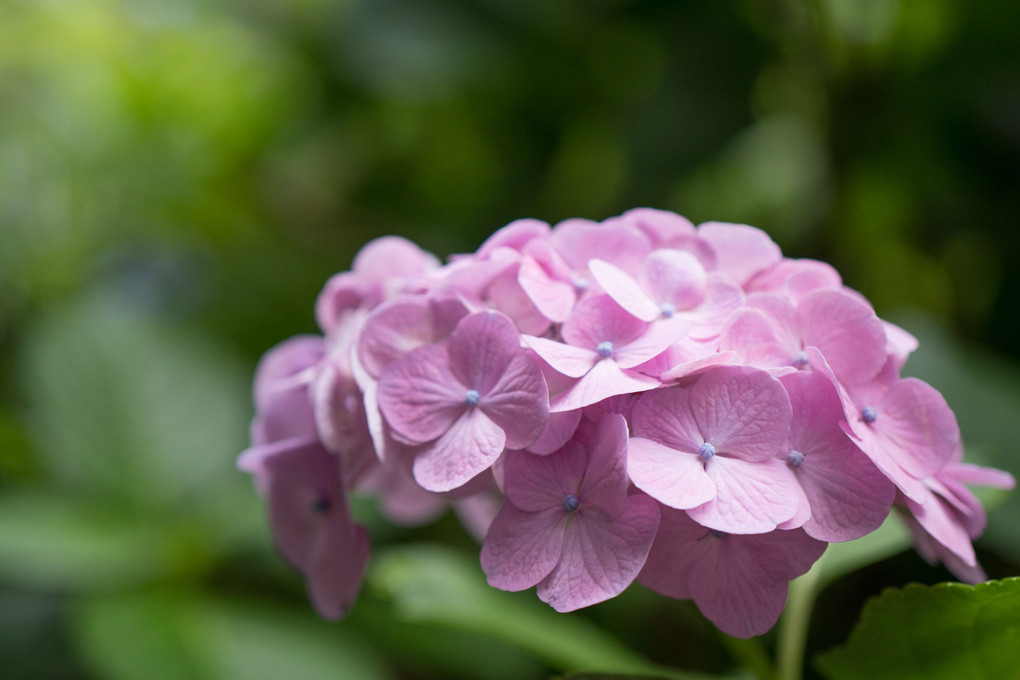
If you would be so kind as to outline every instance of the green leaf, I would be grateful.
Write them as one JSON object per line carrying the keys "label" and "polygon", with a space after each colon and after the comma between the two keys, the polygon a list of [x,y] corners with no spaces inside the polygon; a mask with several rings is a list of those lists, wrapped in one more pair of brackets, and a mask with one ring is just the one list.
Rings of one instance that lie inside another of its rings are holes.
{"label": "green leaf", "polygon": [[[146,509],[189,508],[212,487],[219,494],[244,488],[233,463],[236,455],[245,444],[250,410],[246,372],[231,354],[207,337],[161,319],[112,293],[100,290],[44,317],[28,335],[22,359],[22,376],[30,407],[31,423],[44,466],[54,478],[67,486]],[[236,488],[223,482],[236,476]]]}
{"label": "green leaf", "polygon": [[0,497],[0,573],[5,578],[44,589],[89,590],[117,588],[143,581],[164,572],[168,561],[159,538],[151,530],[108,508],[76,501],[55,493],[8,493]]}
{"label": "green leaf", "polygon": [[77,609],[72,632],[80,654],[96,676],[116,680],[175,680],[180,677],[201,680],[392,680],[393,676],[382,659],[350,629],[320,620],[308,612],[299,613],[273,606],[216,601],[197,593],[164,590],[89,599]]}
{"label": "green leaf", "polygon": [[818,657],[817,665],[831,680],[852,680],[862,678],[873,680],[909,680],[915,678],[929,680],[1020,680],[1020,577],[970,586],[947,582],[934,586],[909,585],[902,589],[890,589],[868,603],[847,644]]}
{"label": "green leaf", "polygon": [[487,585],[483,574],[475,559],[452,550],[430,545],[415,545],[392,548],[376,557],[369,578],[369,585],[392,598],[399,615],[405,620],[438,624],[488,635],[527,650],[553,667],[565,671],[593,671],[652,675],[675,679],[706,678],[710,676],[661,668],[629,649],[607,633],[583,618],[557,613],[527,594],[502,592]]}

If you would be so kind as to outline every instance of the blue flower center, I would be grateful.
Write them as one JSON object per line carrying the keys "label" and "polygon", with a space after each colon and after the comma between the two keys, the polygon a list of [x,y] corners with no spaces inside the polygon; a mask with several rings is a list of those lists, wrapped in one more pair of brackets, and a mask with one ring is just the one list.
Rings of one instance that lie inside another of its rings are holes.
{"label": "blue flower center", "polygon": [[464,399],[466,404],[470,407],[474,407],[478,405],[481,397],[480,393],[477,390],[471,389],[466,391]]}
{"label": "blue flower center", "polygon": [[665,302],[660,305],[660,312],[662,317],[668,319],[673,317],[676,311],[675,306],[669,302]]}
{"label": "blue flower center", "polygon": [[604,341],[599,343],[596,350],[598,354],[602,358],[607,358],[612,356],[614,350],[613,343],[609,341]]}
{"label": "blue flower center", "polygon": [[805,351],[801,350],[795,357],[793,362],[796,367],[801,368],[806,367],[809,363],[809,357]]}
{"label": "blue flower center", "polygon": [[571,513],[577,510],[579,506],[579,500],[576,495],[572,493],[568,493],[563,497],[562,506],[566,512]]}
{"label": "blue flower center", "polygon": [[713,529],[709,532],[712,537],[717,539],[721,539],[726,538],[727,534],[723,532],[718,530]]}
{"label": "blue flower center", "polygon": [[698,454],[703,460],[707,461],[713,457],[716,453],[716,449],[714,445],[708,442],[705,442],[699,447]]}
{"label": "blue flower center", "polygon": [[326,514],[330,508],[330,500],[324,497],[321,497],[312,502],[311,509],[314,514],[321,515]]}
{"label": "blue flower center", "polygon": [[586,291],[590,287],[590,283],[587,278],[581,276],[577,276],[572,279],[572,284],[576,290],[581,291]]}
{"label": "blue flower center", "polygon": [[803,463],[805,457],[803,453],[795,450],[791,450],[788,455],[787,460],[788,464],[792,467],[797,468]]}
{"label": "blue flower center", "polygon": [[861,414],[861,418],[865,423],[869,424],[874,423],[877,419],[877,412],[872,406],[867,406],[862,409]]}

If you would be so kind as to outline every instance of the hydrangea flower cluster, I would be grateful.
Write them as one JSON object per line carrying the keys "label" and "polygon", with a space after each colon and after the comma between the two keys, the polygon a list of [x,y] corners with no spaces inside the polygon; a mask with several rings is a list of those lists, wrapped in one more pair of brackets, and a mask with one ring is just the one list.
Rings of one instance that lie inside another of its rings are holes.
{"label": "hydrangea flower cluster", "polygon": [[266,353],[257,370],[252,445],[238,459],[265,497],[277,549],[305,577],[311,601],[324,618],[342,618],[356,599],[369,553],[367,532],[352,520],[347,498],[353,492],[375,495],[385,516],[400,525],[424,524],[451,507],[482,543],[480,563],[492,587],[514,591],[532,588],[557,611],[570,611],[615,597],[635,580],[666,596],[693,600],[702,613],[728,634],[747,638],[771,629],[784,607],[790,580],[806,572],[831,542],[851,541],[878,528],[894,506],[906,518],[926,559],[943,561],[962,581],[985,580],[970,541],[983,531],[985,512],[965,484],[1012,487],[1010,474],[964,463],[957,421],[941,395],[928,384],[899,374],[918,341],[904,330],[878,318],[865,297],[843,285],[838,272],[823,262],[785,258],[767,234],[751,226],[713,222],[698,225],[670,212],[639,208],[599,223],[575,218],[555,225],[525,218],[499,229],[474,254],[454,256],[446,265],[405,239],[385,236],[366,245],[348,271],[329,279],[314,308],[322,335],[293,337]]}

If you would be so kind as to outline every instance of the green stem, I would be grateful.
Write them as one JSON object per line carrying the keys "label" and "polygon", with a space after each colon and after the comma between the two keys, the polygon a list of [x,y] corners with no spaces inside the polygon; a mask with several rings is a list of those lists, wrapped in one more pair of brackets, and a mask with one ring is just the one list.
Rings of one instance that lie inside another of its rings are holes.
{"label": "green stem", "polygon": [[804,654],[811,615],[819,585],[819,581],[822,570],[823,555],[808,572],[791,582],[787,604],[780,621],[776,666],[776,680],[801,680],[804,663]]}

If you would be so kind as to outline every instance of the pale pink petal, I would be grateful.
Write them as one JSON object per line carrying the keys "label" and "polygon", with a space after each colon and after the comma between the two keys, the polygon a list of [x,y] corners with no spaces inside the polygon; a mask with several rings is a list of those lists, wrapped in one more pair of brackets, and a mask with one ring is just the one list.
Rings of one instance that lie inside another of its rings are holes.
{"label": "pale pink petal", "polygon": [[720,335],[730,315],[744,305],[745,297],[741,288],[726,277],[713,273],[708,276],[706,287],[706,298],[698,308],[677,315],[691,323],[690,336],[702,340],[712,339]]}
{"label": "pale pink petal", "polygon": [[466,411],[439,439],[417,456],[413,466],[414,479],[426,490],[436,492],[450,491],[464,485],[493,464],[505,447],[505,436],[503,430],[477,409],[472,408]]}
{"label": "pale pink petal", "polygon": [[788,435],[791,417],[790,401],[781,383],[766,372],[749,367],[735,366],[720,366],[707,371],[692,388],[691,400],[693,412],[701,433],[718,451],[752,461],[760,461],[774,457]]}
{"label": "pale pink petal", "polygon": [[548,339],[525,335],[521,338],[533,350],[550,366],[561,374],[574,378],[578,378],[586,374],[599,360],[599,356],[594,350],[570,345]]}
{"label": "pale pink petal", "polygon": [[714,222],[708,222],[697,226],[698,236],[709,244],[715,252],[717,260],[716,270],[728,275],[741,285],[745,284],[753,275],[770,267],[781,260],[781,251],[766,233],[759,229],[745,225]]}
{"label": "pale pink petal", "polygon": [[346,316],[359,308],[372,308],[384,299],[384,292],[378,282],[363,275],[347,272],[342,272],[329,278],[315,301],[315,318],[320,329],[327,334],[333,334],[341,324]]}
{"label": "pale pink petal", "polygon": [[[643,282],[652,299],[660,306],[660,310],[666,317],[674,311],[691,309],[701,304],[706,299],[707,274],[701,262],[690,252],[672,249],[659,249],[644,259],[642,274]],[[671,305],[663,312],[662,304]]]}
{"label": "pale pink petal", "polygon": [[565,262],[569,265],[576,275],[587,276],[587,263],[593,259],[600,259],[611,263],[628,272],[636,273],[643,259],[651,250],[651,243],[642,231],[629,225],[619,223],[611,224],[601,224],[587,220],[574,218],[563,221],[554,226],[550,240]]}
{"label": "pale pink petal", "polygon": [[838,289],[827,289],[814,292],[803,298],[798,306],[804,343],[819,348],[837,378],[845,384],[851,385],[864,383],[874,378],[886,361],[886,336],[884,327],[871,308],[854,297]]}
{"label": "pale pink petal", "polygon": [[652,440],[641,437],[632,437],[630,441],[627,459],[627,470],[634,484],[640,489],[665,505],[680,509],[694,508],[716,497],[715,485],[706,473],[703,464],[696,454],[674,450]]}
{"label": "pale pink petal", "polygon": [[674,365],[668,370],[661,374],[660,379],[664,382],[678,380],[705,370],[714,366],[739,364],[739,357],[736,352],[728,351],[721,351],[714,354],[685,361]]}
{"label": "pale pink petal", "polygon": [[594,350],[603,342],[611,342],[614,346],[627,344],[642,335],[647,330],[648,325],[628,313],[608,295],[602,294],[588,297],[580,301],[562,327],[561,332],[564,341],[571,345]]}
{"label": "pale pink petal", "polygon": [[256,369],[253,389],[255,405],[258,410],[264,410],[275,393],[309,385],[314,377],[315,367],[325,357],[327,349],[324,339],[320,336],[300,335],[289,338],[267,351],[260,359]]}
{"label": "pale pink petal", "polygon": [[634,368],[651,360],[663,353],[675,343],[683,341],[686,337],[686,330],[688,326],[683,320],[676,318],[662,320],[652,324],[640,335],[628,342],[615,346],[612,356],[614,360],[621,368],[626,369]]}
{"label": "pale pink petal", "polygon": [[662,313],[661,308],[638,284],[632,277],[615,266],[604,261],[595,259],[589,262],[589,269],[594,279],[617,304],[632,315],[645,322],[650,322],[660,317]]}
{"label": "pale pink petal", "polygon": [[559,256],[554,253],[547,241],[537,240],[529,243],[520,264],[518,279],[520,285],[537,308],[551,321],[559,323],[567,319],[577,300],[578,291],[570,278],[569,269]]}
{"label": "pale pink petal", "polygon": [[724,532],[738,534],[764,533],[775,529],[779,524],[792,518],[798,510],[799,493],[796,479],[785,463],[772,458],[758,462],[750,462],[735,458],[726,458],[718,455],[705,462],[705,470],[716,487],[716,498],[687,511],[691,518],[704,526]]}
{"label": "pale pink petal", "polygon": [[952,510],[944,500],[933,494],[923,503],[917,503],[909,499],[905,499],[906,506],[926,532],[948,550],[955,554],[966,564],[970,566],[976,566],[977,562],[969,534],[966,527],[956,512]]}
{"label": "pale pink petal", "polygon": [[383,236],[368,242],[356,255],[352,264],[352,271],[382,281],[391,279],[410,278],[423,274],[439,266],[439,260],[433,255],[423,250],[410,240],[397,236]]}
{"label": "pale pink petal", "polygon": [[589,372],[579,379],[565,392],[557,395],[550,404],[550,412],[559,412],[573,410],[594,404],[608,397],[653,389],[662,384],[658,380],[635,372],[622,370],[612,359],[603,359],[595,364]]}
{"label": "pale pink petal", "polygon": [[380,409],[386,420],[393,429],[411,440],[423,443],[442,435],[468,407],[465,402],[466,387],[458,381],[451,371],[446,346],[428,345],[414,350],[386,368],[380,377],[377,396]]}
{"label": "pale pink petal", "polygon": [[550,413],[541,436],[532,444],[526,448],[529,452],[539,455],[547,455],[559,449],[569,440],[576,430],[581,419],[581,409],[555,413]]}
{"label": "pale pink petal", "polygon": [[537,585],[555,568],[561,557],[564,529],[568,521],[564,509],[555,507],[535,512],[529,512],[516,508],[511,502],[505,502],[489,529],[481,550],[481,564],[489,585],[506,591],[519,591]]}
{"label": "pale pink petal", "polygon": [[958,481],[970,485],[976,485],[1004,489],[1011,489],[1015,487],[1015,478],[1008,472],[1001,470],[959,462],[947,464],[945,471]]}
{"label": "pale pink petal", "polygon": [[496,231],[480,246],[476,252],[477,257],[482,258],[487,257],[495,248],[508,247],[519,252],[523,250],[527,243],[535,239],[548,237],[550,232],[550,226],[544,221],[528,218],[514,220]]}
{"label": "pale pink petal", "polygon": [[659,524],[659,510],[655,500],[639,494],[627,497],[625,510],[619,516],[610,516],[598,508],[581,508],[567,525],[564,534],[560,560],[556,568],[538,586],[538,597],[558,611],[568,612],[607,600],[623,592],[637,576],[645,562]]}

